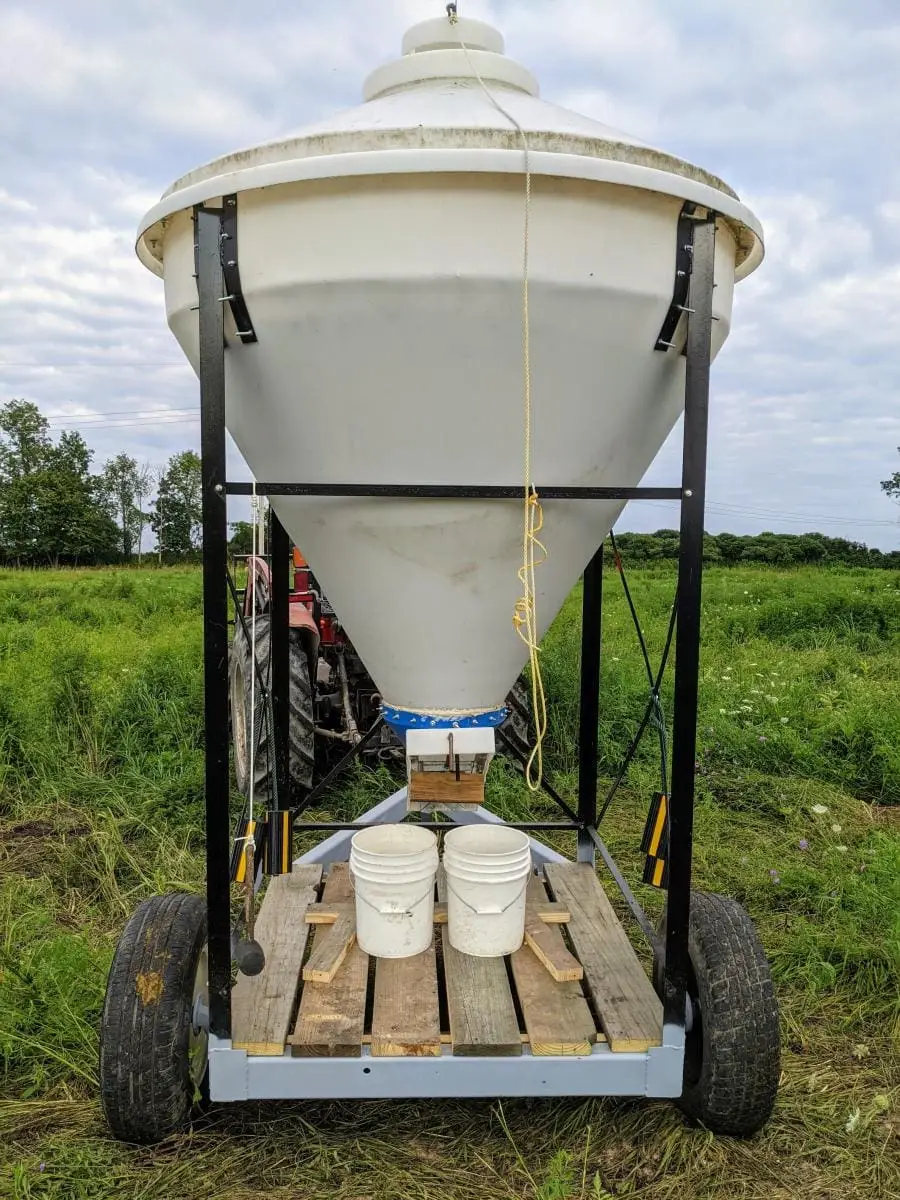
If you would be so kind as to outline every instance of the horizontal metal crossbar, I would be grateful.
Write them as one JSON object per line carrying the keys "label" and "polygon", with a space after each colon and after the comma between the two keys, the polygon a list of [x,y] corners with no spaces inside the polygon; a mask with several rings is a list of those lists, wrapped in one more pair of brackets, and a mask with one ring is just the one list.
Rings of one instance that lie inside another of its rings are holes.
{"label": "horizontal metal crossbar", "polygon": [[681,1095],[684,1057],[684,1030],[671,1023],[663,1027],[663,1044],[643,1052],[612,1052],[604,1043],[593,1046],[590,1055],[533,1055],[527,1046],[515,1057],[453,1056],[447,1046],[439,1057],[376,1057],[364,1046],[360,1057],[310,1058],[285,1055],[256,1056],[232,1047],[231,1041],[210,1036],[209,1077],[211,1099],[218,1102],[272,1099],[344,1099],[491,1098],[507,1096],[623,1096],[674,1097]]}
{"label": "horizontal metal crossbar", "polygon": [[[523,497],[522,485],[368,484],[340,484],[259,482],[255,484],[235,481],[224,484],[225,493],[238,496],[264,495],[281,496],[439,499],[498,499],[517,500]],[[542,500],[682,500],[682,488],[676,487],[535,487]]]}
{"label": "horizontal metal crossbar", "polygon": [[[342,823],[338,822],[307,822],[309,823],[294,823],[294,831],[299,832],[340,831],[354,831],[370,828],[371,822]],[[526,831],[576,831],[583,827],[579,822],[548,822],[503,822],[510,828]],[[422,822],[415,822],[417,827],[435,830],[449,830],[453,828],[453,821],[437,822]]]}

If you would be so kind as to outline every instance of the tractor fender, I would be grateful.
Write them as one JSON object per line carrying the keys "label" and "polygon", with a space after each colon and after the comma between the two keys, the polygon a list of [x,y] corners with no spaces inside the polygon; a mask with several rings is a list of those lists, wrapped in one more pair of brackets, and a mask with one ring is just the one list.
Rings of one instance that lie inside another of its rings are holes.
{"label": "tractor fender", "polygon": [[301,602],[291,602],[289,606],[289,628],[298,632],[307,654],[312,671],[318,658],[320,639],[320,633],[315,621],[306,606]]}

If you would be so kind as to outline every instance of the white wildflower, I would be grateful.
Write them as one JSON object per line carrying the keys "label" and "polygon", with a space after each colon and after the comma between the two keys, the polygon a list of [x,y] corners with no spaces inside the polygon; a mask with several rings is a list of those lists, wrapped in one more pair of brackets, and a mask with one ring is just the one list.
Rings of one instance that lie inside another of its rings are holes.
{"label": "white wildflower", "polygon": [[812,812],[817,815],[823,815],[828,813],[828,807],[824,805],[820,804],[814,804],[811,808]]}

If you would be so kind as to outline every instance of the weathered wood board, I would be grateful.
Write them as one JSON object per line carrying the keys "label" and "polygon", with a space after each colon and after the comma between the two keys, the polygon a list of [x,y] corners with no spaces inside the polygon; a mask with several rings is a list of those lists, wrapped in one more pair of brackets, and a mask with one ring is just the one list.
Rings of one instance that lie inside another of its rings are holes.
{"label": "weathered wood board", "polygon": [[662,1042],[662,1005],[592,867],[587,864],[549,864],[544,868],[552,895],[569,908],[571,915],[568,930],[573,946],[584,968],[585,980],[608,1042],[612,1051],[643,1051]]}
{"label": "weathered wood board", "polygon": [[[328,983],[304,982],[296,1024],[289,1040],[293,1055],[311,1057],[360,1057],[363,1039],[368,975],[368,956],[354,943],[348,950],[332,981]],[[348,863],[334,863],[330,869],[323,894],[324,902],[348,903],[353,899]],[[317,929],[314,940],[322,933],[327,937],[330,931]]]}
{"label": "weathered wood board", "polygon": [[259,976],[251,977],[240,975],[232,991],[232,1043],[235,1048],[261,1055],[279,1055],[283,1053],[296,1000],[301,966],[309,930],[305,917],[307,906],[315,903],[322,870],[320,866],[299,866],[290,873],[272,878],[267,887],[255,925],[254,933],[266,956],[266,964]]}

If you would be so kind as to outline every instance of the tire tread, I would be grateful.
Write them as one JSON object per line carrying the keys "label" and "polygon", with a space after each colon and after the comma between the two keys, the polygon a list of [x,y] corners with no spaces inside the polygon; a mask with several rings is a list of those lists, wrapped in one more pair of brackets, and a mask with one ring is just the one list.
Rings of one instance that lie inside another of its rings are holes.
{"label": "tire tread", "polygon": [[749,915],[737,901],[717,894],[697,891],[691,895],[690,954],[699,994],[703,1035],[703,1057],[699,1079],[687,1084],[679,1103],[683,1110],[713,1131],[736,1136],[751,1136],[767,1122],[774,1106],[780,1074],[780,1038],[778,1008],[769,964]]}
{"label": "tire tread", "polygon": [[[189,1039],[194,978],[206,935],[206,906],[204,898],[190,893],[175,893],[146,899],[132,915],[118,943],[108,978],[101,1024],[100,1051],[100,1087],[102,1107],[111,1130],[118,1139],[138,1144],[156,1142],[187,1126],[195,1097],[189,1059]],[[146,1004],[137,991],[138,977],[159,971],[162,989],[156,1000]]]}

